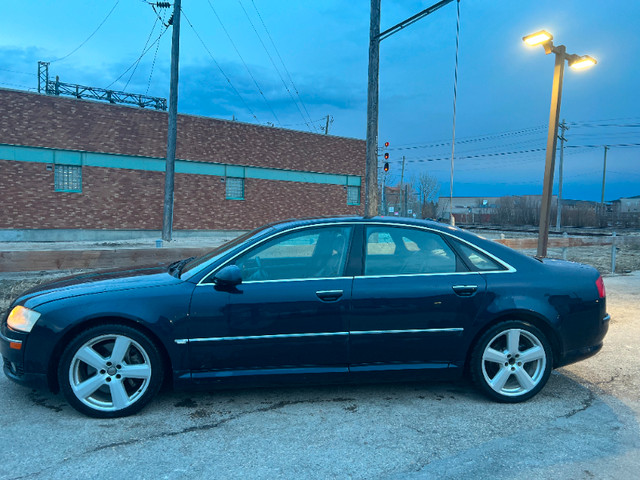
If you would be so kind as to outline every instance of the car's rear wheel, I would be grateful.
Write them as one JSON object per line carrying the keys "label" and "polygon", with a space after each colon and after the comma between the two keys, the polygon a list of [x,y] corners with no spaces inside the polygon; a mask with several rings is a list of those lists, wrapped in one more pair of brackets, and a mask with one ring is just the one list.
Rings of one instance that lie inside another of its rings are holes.
{"label": "car's rear wheel", "polygon": [[61,388],[69,403],[77,410],[92,417],[107,418],[126,416],[138,412],[155,396],[161,386],[163,375],[162,359],[154,343],[145,335],[133,328],[115,324],[97,326],[82,333],[71,341],[62,354],[58,370],[58,377]]}
{"label": "car's rear wheel", "polygon": [[521,321],[508,321],[497,324],[484,333],[477,342],[471,355],[470,368],[473,381],[484,394],[497,401],[512,403],[526,401],[538,393],[544,386],[549,378],[553,363],[553,355],[551,347],[545,335],[537,327]]}

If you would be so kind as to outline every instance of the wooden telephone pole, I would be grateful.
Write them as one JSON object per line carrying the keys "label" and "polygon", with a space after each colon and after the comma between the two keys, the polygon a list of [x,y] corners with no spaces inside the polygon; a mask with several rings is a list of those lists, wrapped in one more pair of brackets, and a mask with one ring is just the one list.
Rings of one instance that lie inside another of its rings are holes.
{"label": "wooden telephone pole", "polygon": [[175,159],[177,134],[177,118],[178,84],[179,46],[180,30],[181,0],[175,0],[172,20],[173,30],[172,41],[171,64],[170,88],[167,145],[167,154],[165,172],[165,183],[162,237],[163,241],[171,241],[172,237],[173,223],[174,189]]}

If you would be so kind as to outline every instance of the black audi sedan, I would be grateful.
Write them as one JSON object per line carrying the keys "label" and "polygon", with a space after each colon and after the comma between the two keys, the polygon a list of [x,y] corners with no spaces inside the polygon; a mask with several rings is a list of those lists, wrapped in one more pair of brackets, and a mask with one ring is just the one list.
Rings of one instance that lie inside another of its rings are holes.
{"label": "black audi sedan", "polygon": [[593,267],[563,261],[533,258],[454,227],[428,221],[391,218],[326,218],[297,220],[268,225],[244,235],[202,257],[163,266],[84,274],[34,288],[16,299],[1,324],[0,346],[6,376],[19,383],[63,392],[71,406],[93,417],[119,417],[137,412],[154,397],[164,383],[178,388],[197,385],[250,385],[422,379],[454,379],[467,371],[481,392],[499,402],[519,402],[531,398],[543,388],[553,369],[598,353],[609,325],[602,278]]}

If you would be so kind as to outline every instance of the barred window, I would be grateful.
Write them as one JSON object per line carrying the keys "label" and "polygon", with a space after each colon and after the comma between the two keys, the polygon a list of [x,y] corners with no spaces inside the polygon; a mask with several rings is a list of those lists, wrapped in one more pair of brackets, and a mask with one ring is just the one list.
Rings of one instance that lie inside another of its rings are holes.
{"label": "barred window", "polygon": [[239,200],[244,200],[244,178],[226,177],[226,199]]}
{"label": "barred window", "polygon": [[348,186],[347,189],[347,204],[350,205],[360,205],[360,187],[358,186]]}
{"label": "barred window", "polygon": [[62,165],[56,164],[54,172],[54,190],[62,192],[82,192],[82,167],[75,165]]}

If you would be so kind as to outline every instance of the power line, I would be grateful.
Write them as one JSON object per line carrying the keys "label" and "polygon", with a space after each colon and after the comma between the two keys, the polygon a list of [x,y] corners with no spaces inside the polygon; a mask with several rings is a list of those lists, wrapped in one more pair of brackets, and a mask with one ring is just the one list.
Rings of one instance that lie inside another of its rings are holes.
{"label": "power line", "polygon": [[229,85],[236,94],[240,99],[245,107],[250,113],[253,118],[259,123],[260,123],[257,117],[253,111],[248,105],[244,98],[232,83],[230,79],[226,74],[209,49],[193,26],[183,9],[181,11],[187,22],[204,48],[207,52],[216,66],[223,76],[227,81]]}
{"label": "power line", "polygon": [[138,58],[119,76],[106,87],[107,89],[117,82],[133,68],[137,66],[140,61],[152,47],[158,43],[164,34],[168,31],[168,27],[167,26],[159,35],[156,39],[148,48],[144,50]]}
{"label": "power line", "polygon": [[35,90],[34,88],[23,85],[10,83],[4,82],[0,82],[1,85],[7,85],[5,86],[15,87],[26,90]]}
{"label": "power line", "polygon": [[217,13],[210,1],[211,0],[207,0],[208,3],[211,9],[218,20],[222,28],[241,61],[255,85],[270,111],[279,125],[281,124],[280,120],[269,102],[263,92],[261,88],[241,54],[233,41],[224,24]]}
{"label": "power line", "polygon": [[[157,15],[156,18],[152,26],[152,28],[143,47],[142,51],[144,52],[147,47],[158,22],[159,18]],[[126,90],[136,71],[142,59],[142,56],[140,56],[137,63],[122,90]],[[156,46],[156,47],[160,46],[158,41]],[[157,53],[157,47],[156,50]]]}
{"label": "power line", "polygon": [[113,12],[119,3],[120,0],[116,0],[116,2],[112,8],[107,15],[93,32],[81,44],[65,56],[55,59],[50,62],[51,63],[63,60],[67,58],[73,54],[77,51],[83,46],[97,33]]}
{"label": "power line", "polygon": [[[472,137],[468,137],[456,140],[456,144],[478,142],[486,140],[518,135],[527,135],[532,134],[547,128],[546,124],[541,126],[533,127],[519,130],[503,132],[494,134],[490,134]],[[396,147],[390,147],[389,150],[398,151],[427,148],[451,146],[451,141],[442,141],[436,143],[415,145],[407,144]]]}
{"label": "power line", "polygon": [[256,5],[255,4],[254,0],[251,0],[253,6],[270,41],[287,75],[290,82],[293,87],[296,94],[308,118],[312,118],[311,117],[299,93],[298,89],[293,80],[289,71],[286,66],[264,21]]}
{"label": "power line", "polygon": [[309,131],[311,131],[311,125],[313,125],[313,129],[317,134],[317,130],[313,123],[310,125],[308,120],[305,117],[300,108],[281,73],[263,41],[258,32],[248,13],[240,0],[238,2],[246,16],[251,26],[267,55],[270,61],[277,73],[284,87],[301,116]]}
{"label": "power line", "polygon": [[[628,143],[608,144],[607,142],[606,146],[612,148],[610,147],[631,148],[640,147],[640,143]],[[599,148],[597,149],[603,148],[604,144],[598,145],[568,145],[564,148]]]}
{"label": "power line", "polygon": [[11,73],[25,75],[32,76],[34,75],[33,72],[31,73],[24,72],[12,70],[10,69],[0,68],[0,71],[10,72]]}

